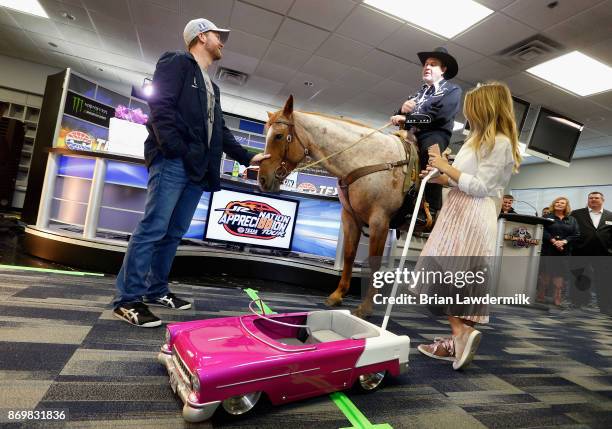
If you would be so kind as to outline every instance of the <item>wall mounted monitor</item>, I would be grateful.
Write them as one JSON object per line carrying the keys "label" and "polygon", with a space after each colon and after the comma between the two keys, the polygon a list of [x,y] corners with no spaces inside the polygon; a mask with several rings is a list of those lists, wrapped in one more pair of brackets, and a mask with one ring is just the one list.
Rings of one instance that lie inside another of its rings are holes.
{"label": "wall mounted monitor", "polygon": [[530,134],[530,137],[526,149],[526,153],[530,154],[554,163],[568,167],[572,159],[573,155],[584,125],[546,108],[541,107],[538,112],[536,120]]}
{"label": "wall mounted monitor", "polygon": [[213,193],[210,201],[207,220],[203,239],[208,240],[244,244],[275,249],[291,250],[299,201],[244,192],[239,192],[226,189]]}
{"label": "wall mounted monitor", "polygon": [[530,107],[530,103],[517,97],[512,96],[514,112],[518,135],[520,136],[523,127]]}
{"label": "wall mounted monitor", "polygon": [[[530,103],[512,95],[514,113],[515,115],[515,120],[517,128],[517,132],[520,137],[522,127],[523,127],[530,107]],[[462,132],[465,136],[468,134],[470,127],[469,123],[466,119]]]}

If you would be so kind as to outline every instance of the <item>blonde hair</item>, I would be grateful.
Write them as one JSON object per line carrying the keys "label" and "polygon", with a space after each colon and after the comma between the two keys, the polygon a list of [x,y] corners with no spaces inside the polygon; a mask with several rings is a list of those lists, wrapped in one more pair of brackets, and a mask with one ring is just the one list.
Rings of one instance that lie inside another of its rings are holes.
{"label": "blonde hair", "polygon": [[564,212],[564,217],[569,215],[570,214],[572,210],[571,209],[570,202],[568,198],[562,196],[554,199],[548,208],[550,213],[553,214],[555,213],[554,206],[557,202],[561,200],[565,200],[566,202],[566,206]]}
{"label": "blonde hair", "polygon": [[514,162],[513,172],[517,173],[522,159],[520,154],[518,142],[518,135],[511,94],[507,85],[501,82],[492,81],[484,84],[480,84],[466,93],[463,109],[464,115],[469,122],[470,128],[466,143],[474,148],[478,155],[483,147],[489,154],[494,147],[496,134],[503,134],[510,140]]}

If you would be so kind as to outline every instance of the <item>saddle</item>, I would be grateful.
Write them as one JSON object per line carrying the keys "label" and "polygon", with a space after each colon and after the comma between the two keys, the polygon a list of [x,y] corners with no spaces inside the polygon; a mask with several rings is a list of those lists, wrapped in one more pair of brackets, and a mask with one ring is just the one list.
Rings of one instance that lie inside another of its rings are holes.
{"label": "saddle", "polygon": [[[405,174],[405,178],[403,186],[404,198],[402,205],[390,220],[390,229],[403,230],[407,230],[414,211],[420,183],[419,172],[420,174],[420,161],[418,149],[415,143],[409,139],[408,130],[399,130],[393,134],[398,136],[404,146],[407,157],[411,162],[403,166],[403,170]],[[421,207],[418,214],[414,232],[427,233],[431,231],[435,220],[432,215],[427,201],[424,198],[421,203]]]}

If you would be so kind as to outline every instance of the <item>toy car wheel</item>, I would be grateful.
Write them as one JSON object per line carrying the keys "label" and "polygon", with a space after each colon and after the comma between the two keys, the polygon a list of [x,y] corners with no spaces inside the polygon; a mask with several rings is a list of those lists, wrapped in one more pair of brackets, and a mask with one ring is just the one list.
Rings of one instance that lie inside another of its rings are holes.
{"label": "toy car wheel", "polygon": [[261,396],[261,392],[254,392],[243,395],[235,396],[224,400],[221,405],[226,412],[231,415],[240,415],[248,412],[253,409],[258,402]]}
{"label": "toy car wheel", "polygon": [[386,371],[378,372],[363,374],[358,377],[357,385],[361,391],[373,391],[377,389],[381,384],[385,377]]}

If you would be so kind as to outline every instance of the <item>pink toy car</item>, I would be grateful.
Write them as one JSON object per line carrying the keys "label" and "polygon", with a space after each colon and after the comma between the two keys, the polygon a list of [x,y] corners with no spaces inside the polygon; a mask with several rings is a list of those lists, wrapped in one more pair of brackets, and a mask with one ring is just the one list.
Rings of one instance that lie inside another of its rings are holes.
{"label": "pink toy car", "polygon": [[167,328],[166,339],[157,358],[167,369],[171,386],[184,403],[183,416],[187,422],[201,422],[211,417],[220,404],[228,414],[237,415],[251,411],[263,393],[275,405],[347,389],[354,385],[364,390],[373,390],[378,387],[387,373],[395,376],[407,370],[410,341],[407,336],[399,336],[351,315],[347,310],[336,310],[278,314],[259,314],[253,308],[254,300],[249,307],[254,314],[236,317],[220,318],[170,324]]}

